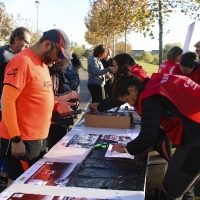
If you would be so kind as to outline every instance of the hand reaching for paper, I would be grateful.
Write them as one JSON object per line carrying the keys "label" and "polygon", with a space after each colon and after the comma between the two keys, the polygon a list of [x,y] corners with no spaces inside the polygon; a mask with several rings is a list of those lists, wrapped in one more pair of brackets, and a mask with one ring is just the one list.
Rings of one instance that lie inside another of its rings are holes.
{"label": "hand reaching for paper", "polygon": [[122,153],[126,153],[125,149],[123,148],[125,148],[123,144],[119,143],[121,144],[114,144],[111,151],[114,152],[112,151],[116,151]]}
{"label": "hand reaching for paper", "polygon": [[93,104],[89,104],[88,108],[92,111],[96,111],[97,109],[97,107],[99,103],[91,103]]}

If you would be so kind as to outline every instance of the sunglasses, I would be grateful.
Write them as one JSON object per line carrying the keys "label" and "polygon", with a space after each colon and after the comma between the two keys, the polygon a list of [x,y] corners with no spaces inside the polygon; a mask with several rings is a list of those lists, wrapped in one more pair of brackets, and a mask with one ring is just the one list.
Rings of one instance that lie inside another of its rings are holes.
{"label": "sunglasses", "polygon": [[19,40],[23,40],[29,47],[30,45],[30,43],[21,36],[17,36],[21,39]]}
{"label": "sunglasses", "polygon": [[196,49],[195,51],[198,53],[199,51],[200,53],[200,50]]}
{"label": "sunglasses", "polygon": [[60,59],[64,58],[64,56],[60,49],[57,47],[55,43],[51,41],[52,44],[58,51],[57,57]]}

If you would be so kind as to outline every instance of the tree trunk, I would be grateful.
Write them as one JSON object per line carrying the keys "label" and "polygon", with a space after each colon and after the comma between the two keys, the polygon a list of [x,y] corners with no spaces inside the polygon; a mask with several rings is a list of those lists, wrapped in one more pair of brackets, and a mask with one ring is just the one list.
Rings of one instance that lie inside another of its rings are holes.
{"label": "tree trunk", "polygon": [[163,27],[162,20],[163,22],[162,17],[162,4],[161,0],[159,0],[159,65],[162,63],[163,59]]}
{"label": "tree trunk", "polygon": [[125,37],[124,35],[125,39],[125,50],[124,50],[126,54],[127,52],[127,29],[125,27]]}
{"label": "tree trunk", "polygon": [[115,55],[115,32],[113,30],[113,58]]}
{"label": "tree trunk", "polygon": [[106,39],[105,46],[107,46],[109,41],[109,34],[107,34]]}

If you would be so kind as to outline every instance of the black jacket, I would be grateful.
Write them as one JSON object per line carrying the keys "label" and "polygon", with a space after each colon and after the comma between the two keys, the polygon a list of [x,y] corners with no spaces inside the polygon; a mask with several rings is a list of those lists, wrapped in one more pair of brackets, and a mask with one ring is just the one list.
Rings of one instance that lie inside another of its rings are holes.
{"label": "black jacket", "polygon": [[1,47],[0,50],[0,94],[1,96],[3,87],[4,75],[4,71],[7,65],[13,57],[14,57],[15,53],[12,49],[9,48],[9,45],[5,45]]}
{"label": "black jacket", "polygon": [[[14,57],[15,53],[12,49],[9,48],[9,45],[5,45],[1,47],[0,50],[0,99],[1,97],[3,88],[4,76],[4,72],[7,65],[13,57]],[[0,112],[0,121],[1,119],[1,110]]]}

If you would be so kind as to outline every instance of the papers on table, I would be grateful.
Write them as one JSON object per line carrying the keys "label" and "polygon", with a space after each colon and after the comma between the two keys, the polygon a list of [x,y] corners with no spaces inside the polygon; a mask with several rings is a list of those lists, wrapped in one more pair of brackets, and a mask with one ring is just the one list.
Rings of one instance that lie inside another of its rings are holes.
{"label": "papers on table", "polygon": [[108,149],[105,155],[105,157],[112,157],[121,158],[125,158],[134,159],[134,156],[131,155],[127,153],[120,153],[115,151],[111,152],[113,145],[109,145]]}
{"label": "papers on table", "polygon": [[[138,135],[140,131],[140,128],[139,127],[135,129],[128,129],[126,130],[127,134],[128,137],[114,136],[113,135],[114,139],[110,136],[109,137],[109,138],[114,140],[117,143],[121,143],[126,144],[131,141],[129,140],[134,140]],[[131,155],[127,153],[120,153],[115,151],[111,152],[112,146],[114,146],[110,144],[108,149],[105,155],[105,157],[110,157],[127,158],[134,159],[134,156]]]}
{"label": "papers on table", "polygon": [[89,148],[93,147],[94,144],[98,138],[98,135],[81,133],[79,132],[80,133],[76,133],[73,137],[68,143],[67,145],[66,143],[66,147],[84,148]]}
{"label": "papers on table", "polygon": [[42,185],[61,186],[66,186],[66,185],[70,178],[73,170],[74,170],[77,165],[76,163],[53,162],[42,160],[40,160],[37,162],[20,176],[15,182],[16,183],[23,183],[37,185]]}
{"label": "papers on table", "polygon": [[136,128],[134,129],[127,129],[127,135],[132,139],[130,140],[134,140],[138,135],[140,131],[140,128]]}
{"label": "papers on table", "polygon": [[69,197],[59,196],[46,195],[36,194],[31,194],[19,193],[7,192],[5,191],[0,194],[0,200],[31,200],[29,199],[36,200],[69,200]]}
{"label": "papers on table", "polygon": [[31,194],[21,193],[7,192],[5,191],[0,194],[0,200],[29,200],[27,199],[36,200],[121,200],[121,198],[111,199],[94,198],[79,197],[60,196],[45,195],[37,194]]}

